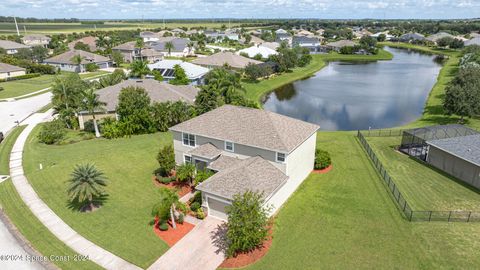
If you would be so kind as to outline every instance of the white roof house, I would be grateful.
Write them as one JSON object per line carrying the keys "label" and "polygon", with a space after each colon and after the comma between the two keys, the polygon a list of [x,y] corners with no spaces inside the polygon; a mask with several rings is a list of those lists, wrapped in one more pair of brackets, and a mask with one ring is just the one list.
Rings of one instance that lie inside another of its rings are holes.
{"label": "white roof house", "polygon": [[204,76],[209,72],[208,68],[179,60],[173,60],[165,59],[167,60],[162,60],[152,64],[148,65],[151,70],[158,70],[167,81],[175,77],[174,70],[174,65],[180,65],[184,70],[187,76],[193,84],[200,84]]}
{"label": "white roof house", "polygon": [[480,46],[480,37],[476,37],[478,38],[474,38],[470,40],[465,41],[464,44],[465,46],[478,45]]}
{"label": "white roof house", "polygon": [[289,33],[285,30],[283,29],[279,29],[274,32],[277,34],[287,34]]}
{"label": "white roof house", "polygon": [[254,46],[240,50],[236,53],[238,54],[247,53],[249,57],[253,57],[252,58],[258,54],[262,55],[262,58],[267,58],[271,55],[275,55],[279,53],[278,52],[270,48],[260,45],[256,46]]}

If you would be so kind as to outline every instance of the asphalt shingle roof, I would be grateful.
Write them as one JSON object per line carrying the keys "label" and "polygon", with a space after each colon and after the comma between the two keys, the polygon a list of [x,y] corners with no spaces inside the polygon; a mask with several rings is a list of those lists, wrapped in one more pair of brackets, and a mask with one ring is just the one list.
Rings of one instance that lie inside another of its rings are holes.
{"label": "asphalt shingle roof", "polygon": [[201,65],[222,67],[226,64],[234,68],[244,68],[250,63],[259,64],[263,62],[244,57],[231,52],[220,52],[206,57],[196,58],[192,63]]}
{"label": "asphalt shingle roof", "polygon": [[476,134],[478,135],[473,135],[458,137],[437,140],[427,141],[427,144],[431,145],[442,150],[479,166],[480,166],[480,134]]}
{"label": "asphalt shingle roof", "polygon": [[30,48],[30,47],[19,43],[7,40],[0,40],[0,48],[2,48],[6,50],[17,49],[26,48]]}
{"label": "asphalt shingle roof", "polygon": [[12,72],[17,71],[24,71],[27,69],[20,67],[4,63],[0,63],[0,73]]}
{"label": "asphalt shingle roof", "polygon": [[215,171],[221,171],[236,165],[237,164],[242,161],[241,159],[224,155],[220,155],[217,159],[213,161],[209,164],[208,168]]}
{"label": "asphalt shingle roof", "polygon": [[276,151],[289,153],[301,144],[319,129],[318,125],[313,124],[271,112],[263,110],[229,105],[225,105],[221,107],[169,128],[174,131],[189,133],[193,134],[221,140],[225,140],[240,144]]}
{"label": "asphalt shingle roof", "polygon": [[143,80],[127,80],[115,85],[104,88],[97,91],[100,100],[108,104],[105,107],[107,111],[115,111],[118,104],[118,98],[122,89],[131,86],[144,88],[153,102],[179,101],[181,100],[189,103],[193,103],[198,91],[196,87],[188,85],[171,85],[167,83],[158,81],[151,79],[145,79]]}
{"label": "asphalt shingle roof", "polygon": [[231,200],[235,194],[242,194],[248,190],[263,193],[263,197],[266,198],[270,197],[275,191],[285,183],[288,178],[285,174],[268,161],[258,156],[245,159],[230,167],[218,172],[197,186],[196,189],[202,191],[218,195]]}
{"label": "asphalt shingle roof", "polygon": [[61,54],[44,60],[44,63],[58,63],[69,64],[74,65],[74,64],[71,59],[75,56],[79,55],[83,58],[81,64],[96,63],[107,62],[112,61],[108,58],[97,54],[80,50],[72,50]]}
{"label": "asphalt shingle roof", "polygon": [[216,148],[213,144],[207,143],[202,145],[201,145],[189,151],[188,150],[188,154],[209,159],[213,159],[219,156],[222,152],[220,149]]}

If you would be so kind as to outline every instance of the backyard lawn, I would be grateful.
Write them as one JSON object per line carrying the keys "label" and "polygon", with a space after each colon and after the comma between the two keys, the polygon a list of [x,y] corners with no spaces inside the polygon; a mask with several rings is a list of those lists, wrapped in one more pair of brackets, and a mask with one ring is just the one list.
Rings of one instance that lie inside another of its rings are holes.
{"label": "backyard lawn", "polygon": [[418,211],[432,210],[445,211],[455,210],[480,211],[480,191],[462,184],[451,177],[410,157],[395,150],[393,147],[399,145],[401,141],[401,137],[365,137],[379,158],[382,162],[413,210]]}
{"label": "backyard lawn", "polygon": [[246,96],[252,100],[260,102],[263,97],[264,96],[277,88],[300,79],[302,79],[312,75],[324,67],[328,61],[366,61],[389,60],[394,56],[385,50],[379,50],[378,55],[344,55],[336,53],[322,54],[316,54],[312,55],[312,60],[310,64],[304,67],[299,67],[295,68],[290,72],[276,75],[272,78],[260,81],[256,83],[244,82],[243,85],[246,90]]}
{"label": "backyard lawn", "polygon": [[453,269],[473,269],[478,267],[480,260],[478,253],[480,249],[480,223],[409,222],[402,218],[353,133],[345,132],[318,132],[317,146],[329,151],[332,155],[333,170],[327,174],[310,176],[290,198],[278,214],[275,223],[272,247],[265,257],[247,269]]}
{"label": "backyard lawn", "polygon": [[[43,75],[39,77],[21,80],[5,82],[0,83],[0,87],[4,87],[4,91],[0,91],[0,99],[9,98],[15,97],[28,94],[37,91],[44,89],[49,88],[54,80],[56,75]],[[80,74],[80,78],[87,79],[108,73],[104,71],[97,71],[95,72]],[[62,75],[69,74],[66,72],[62,72]]]}
{"label": "backyard lawn", "polygon": [[[49,257],[50,255],[63,256],[70,256],[70,258],[77,254],[57,238],[38,220],[24,203],[16,191],[10,179],[0,184],[0,206],[23,236],[33,245],[33,247],[43,255]],[[10,152],[16,139],[26,126],[24,126],[14,129],[0,145],[0,174],[9,174],[8,167]],[[102,269],[92,262],[87,261],[83,262],[77,261],[72,261],[68,262],[56,261],[56,265],[62,269],[69,270],[81,269],[90,270]]]}
{"label": "backyard lawn", "polygon": [[[24,164],[26,175],[41,198],[68,224],[83,236],[115,254],[141,267],[146,267],[150,265],[167,250],[168,246],[154,234],[152,226],[148,223],[152,220],[151,209],[157,198],[157,189],[152,182],[151,177],[153,171],[158,166],[155,158],[160,146],[172,142],[170,133],[134,136],[130,138],[111,140],[102,139],[88,140],[60,146],[48,146],[37,142],[36,134],[39,130],[38,126],[29,138],[25,149]],[[66,191],[66,182],[75,165],[88,162],[93,163],[104,172],[109,180],[106,190],[109,195],[105,204],[99,209],[92,213],[81,213],[68,209],[68,199]],[[40,162],[43,166],[43,170],[39,170]]]}

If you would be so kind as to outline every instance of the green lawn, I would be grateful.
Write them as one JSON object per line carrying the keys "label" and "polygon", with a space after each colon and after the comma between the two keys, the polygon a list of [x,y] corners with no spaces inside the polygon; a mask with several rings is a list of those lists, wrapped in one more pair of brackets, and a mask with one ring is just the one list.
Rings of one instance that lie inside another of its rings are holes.
{"label": "green lawn", "polygon": [[[70,256],[71,259],[76,253],[59,240],[46,228],[40,222],[23,202],[16,191],[10,179],[0,184],[0,206],[22,235],[31,243],[33,247],[43,255],[49,257],[50,255],[63,256]],[[22,126],[13,130],[4,141],[0,145],[0,174],[9,174],[8,163],[11,150],[16,139],[26,126]],[[55,264],[62,269],[67,270],[81,269],[90,270],[103,269],[91,262],[63,262],[59,261]]]}
{"label": "green lawn", "polygon": [[[90,140],[59,146],[49,146],[38,143],[35,135],[39,130],[38,126],[27,141],[24,158],[24,168],[27,177],[41,198],[68,224],[83,236],[100,246],[125,259],[142,267],[146,267],[150,265],[167,250],[168,246],[153,233],[152,226],[148,224],[152,219],[150,215],[151,207],[156,202],[157,188],[152,184],[151,175],[157,164],[155,157],[161,145],[171,143],[172,139],[170,133],[159,133],[152,135],[134,136],[130,138],[112,140],[100,139]],[[75,165],[87,162],[94,163],[100,170],[104,171],[109,180],[106,190],[109,196],[104,206],[92,213],[81,213],[71,210],[67,206],[66,182]],[[43,164],[43,170],[39,170],[39,163]]]}
{"label": "green lawn", "polygon": [[332,154],[334,170],[324,175],[311,175],[290,198],[278,214],[275,222],[273,242],[271,249],[261,260],[247,269],[409,269],[477,269],[480,262],[478,254],[480,247],[480,223],[410,222],[402,218],[373,167],[352,133],[344,132],[318,132],[317,146],[327,150]]}
{"label": "green lawn", "polygon": [[[0,91],[0,99],[17,97],[18,96],[24,95],[50,87],[56,76],[57,75],[44,75],[34,78],[14,81],[4,82],[0,83],[0,87],[4,87],[4,91]],[[80,74],[80,78],[87,79],[99,76],[108,73],[104,71],[97,71],[95,72]],[[68,72],[62,72],[62,77],[64,74],[68,74]]]}
{"label": "green lawn", "polygon": [[272,78],[260,81],[256,83],[244,82],[243,85],[245,88],[247,97],[255,101],[260,101],[267,94],[277,88],[300,79],[302,79],[312,75],[321,69],[330,61],[366,61],[389,60],[394,56],[385,50],[379,50],[378,55],[344,55],[336,53],[322,54],[318,54],[312,55],[312,60],[310,64],[305,67],[299,67],[294,69],[290,72],[284,73],[277,75]]}
{"label": "green lawn", "polygon": [[445,211],[455,210],[480,211],[480,191],[462,184],[451,177],[410,157],[395,150],[393,147],[398,146],[401,141],[401,137],[365,137],[383,164],[414,211],[428,211],[432,210]]}

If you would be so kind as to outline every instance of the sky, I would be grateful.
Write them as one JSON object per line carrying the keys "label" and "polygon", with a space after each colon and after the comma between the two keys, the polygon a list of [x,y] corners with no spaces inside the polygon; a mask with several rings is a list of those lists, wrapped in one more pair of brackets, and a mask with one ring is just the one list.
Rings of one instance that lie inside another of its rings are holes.
{"label": "sky", "polygon": [[307,18],[330,19],[361,19],[366,18],[389,19],[440,19],[471,18],[480,17],[480,0],[341,0],[204,0],[88,0],[1,0],[0,15],[5,16],[48,18],[112,19],[139,19],[143,17],[151,19],[188,18]]}

